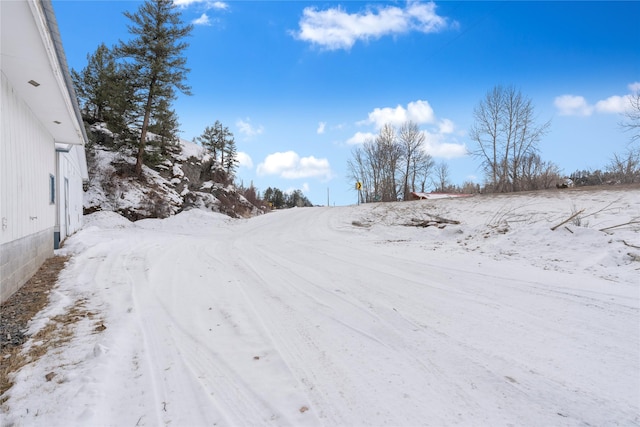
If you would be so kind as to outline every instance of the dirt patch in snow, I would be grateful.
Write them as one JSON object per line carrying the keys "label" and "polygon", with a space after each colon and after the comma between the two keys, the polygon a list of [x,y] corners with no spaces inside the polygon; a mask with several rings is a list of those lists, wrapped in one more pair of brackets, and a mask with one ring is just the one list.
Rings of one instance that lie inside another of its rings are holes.
{"label": "dirt patch in snow", "polygon": [[6,301],[0,307],[0,397],[0,401],[4,400],[4,394],[12,385],[11,374],[31,360],[21,353],[22,347],[29,337],[26,333],[29,321],[41,310],[47,305],[50,291],[56,283],[60,272],[66,264],[70,257],[66,256],[55,256],[46,260],[34,276],[30,279]]}

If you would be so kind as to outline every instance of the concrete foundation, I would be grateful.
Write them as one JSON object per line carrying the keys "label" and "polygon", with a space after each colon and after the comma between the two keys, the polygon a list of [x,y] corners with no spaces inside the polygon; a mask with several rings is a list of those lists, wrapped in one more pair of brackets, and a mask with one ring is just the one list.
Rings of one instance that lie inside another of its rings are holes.
{"label": "concrete foundation", "polygon": [[0,246],[0,303],[5,301],[35,274],[46,259],[54,255],[54,231],[52,226],[52,228],[33,234],[23,238],[6,243]]}

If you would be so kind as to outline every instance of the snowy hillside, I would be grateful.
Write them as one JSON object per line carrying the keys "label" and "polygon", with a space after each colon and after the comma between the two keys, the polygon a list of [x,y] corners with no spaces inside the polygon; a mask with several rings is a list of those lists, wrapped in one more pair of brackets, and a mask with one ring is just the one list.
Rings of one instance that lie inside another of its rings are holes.
{"label": "snowy hillside", "polygon": [[[165,218],[187,209],[198,208],[222,213],[234,217],[248,217],[263,213],[264,209],[254,206],[231,185],[226,182],[227,176],[200,145],[181,139],[174,153],[169,153],[168,158],[154,168],[143,166],[143,179],[137,179],[133,173],[135,158],[124,150],[117,150],[107,144],[96,144],[87,152],[90,172],[90,184],[84,199],[84,212],[109,211],[116,212],[132,220],[147,218]],[[92,125],[91,133],[100,135],[99,140],[112,139],[113,135],[102,123]]]}
{"label": "snowy hillside", "polygon": [[326,208],[290,209],[241,220],[195,209],[167,218],[131,222],[109,211],[89,215],[84,229],[70,238],[63,252],[74,254],[45,310],[34,319],[30,332],[43,328],[57,314],[79,312],[66,343],[21,369],[3,407],[3,425],[66,426],[240,426],[407,426],[430,425],[519,426],[640,425],[640,188],[572,190]]}

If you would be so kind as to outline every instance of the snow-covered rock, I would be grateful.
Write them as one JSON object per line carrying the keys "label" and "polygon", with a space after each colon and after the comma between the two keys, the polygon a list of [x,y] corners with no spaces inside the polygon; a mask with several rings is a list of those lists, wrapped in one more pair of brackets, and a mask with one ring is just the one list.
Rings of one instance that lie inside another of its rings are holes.
{"label": "snow-covered rock", "polygon": [[[118,138],[104,124],[96,123],[90,129],[97,143],[88,152],[88,160],[90,167],[90,184],[84,199],[84,209],[86,214],[99,211],[116,211],[131,220],[138,220],[144,218],[163,218],[174,215],[185,209],[195,207],[222,213],[235,217],[245,217],[261,214],[262,210],[252,205],[245,199],[229,181],[227,174],[212,158],[204,148],[194,143],[180,139],[174,154],[170,153],[153,168],[144,165],[141,179],[135,176],[135,160],[134,151],[121,147],[115,152],[114,140]],[[156,135],[150,135],[151,140]],[[223,200],[219,200],[220,194]]]}

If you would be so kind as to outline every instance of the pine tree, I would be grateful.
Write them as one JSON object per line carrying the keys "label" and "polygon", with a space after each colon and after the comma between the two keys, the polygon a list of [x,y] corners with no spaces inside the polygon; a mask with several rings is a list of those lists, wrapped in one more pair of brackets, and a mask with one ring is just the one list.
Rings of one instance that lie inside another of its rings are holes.
{"label": "pine tree", "polygon": [[196,138],[199,143],[211,153],[214,160],[227,169],[228,174],[234,167],[234,163],[237,163],[235,142],[233,138],[233,134],[229,131],[228,127],[223,126],[217,119],[213,126],[207,126],[202,135]]}
{"label": "pine tree", "polygon": [[133,65],[124,63],[126,64],[117,64],[115,73],[112,77],[109,83],[110,89],[110,97],[108,103],[108,107],[104,114],[104,120],[110,130],[119,136],[121,144],[128,146],[136,143],[136,135],[134,131],[134,127],[139,127],[140,107],[140,97],[136,89],[134,82],[134,77],[136,73]]}
{"label": "pine tree", "polygon": [[116,66],[115,58],[112,51],[102,42],[93,54],[87,54],[87,66],[79,72],[72,69],[71,74],[78,98],[81,102],[83,114],[84,118],[92,122],[104,120],[104,113],[109,107],[109,101],[113,97]]}
{"label": "pine tree", "polygon": [[220,132],[218,136],[218,141],[219,151],[221,155],[220,160],[221,165],[226,168],[228,173],[230,168],[234,163],[236,154],[235,143],[233,136],[233,132],[232,134],[227,127],[221,127]]}
{"label": "pine tree", "polygon": [[176,112],[170,108],[169,104],[166,99],[160,99],[155,112],[152,118],[152,122],[149,126],[149,131],[154,133],[156,137],[155,141],[158,146],[159,154],[163,157],[177,144],[179,137],[178,139],[179,124]]}
{"label": "pine tree", "polygon": [[138,100],[136,96],[136,90],[133,84],[133,67],[129,64],[116,62],[114,51],[110,49],[104,44],[99,45],[95,52],[87,55],[87,66],[79,72],[72,69],[71,73],[76,92],[81,103],[83,118],[91,123],[99,121],[105,122],[110,130],[119,136],[121,143],[129,141],[133,136],[132,128],[138,116]]}
{"label": "pine tree", "polygon": [[197,142],[211,153],[213,158],[216,159],[217,153],[217,134],[215,128],[215,126],[220,122],[216,121],[216,123],[213,127],[211,126],[207,126],[201,135],[195,138]]}
{"label": "pine tree", "polygon": [[238,164],[237,153],[236,145],[234,140],[230,139],[226,144],[224,149],[224,153],[225,153],[223,166],[229,176],[234,174]]}
{"label": "pine tree", "polygon": [[161,98],[169,102],[175,98],[175,88],[190,96],[190,88],[185,82],[188,71],[184,52],[188,45],[183,39],[192,32],[192,25],[184,25],[181,20],[181,14],[171,0],[148,0],[141,5],[136,13],[125,12],[124,15],[131,20],[128,30],[134,37],[128,42],[120,42],[117,51],[121,57],[129,59],[135,70],[135,83],[137,90],[144,100],[141,104],[142,121],[136,166],[136,174],[141,177],[147,135],[150,119]]}

